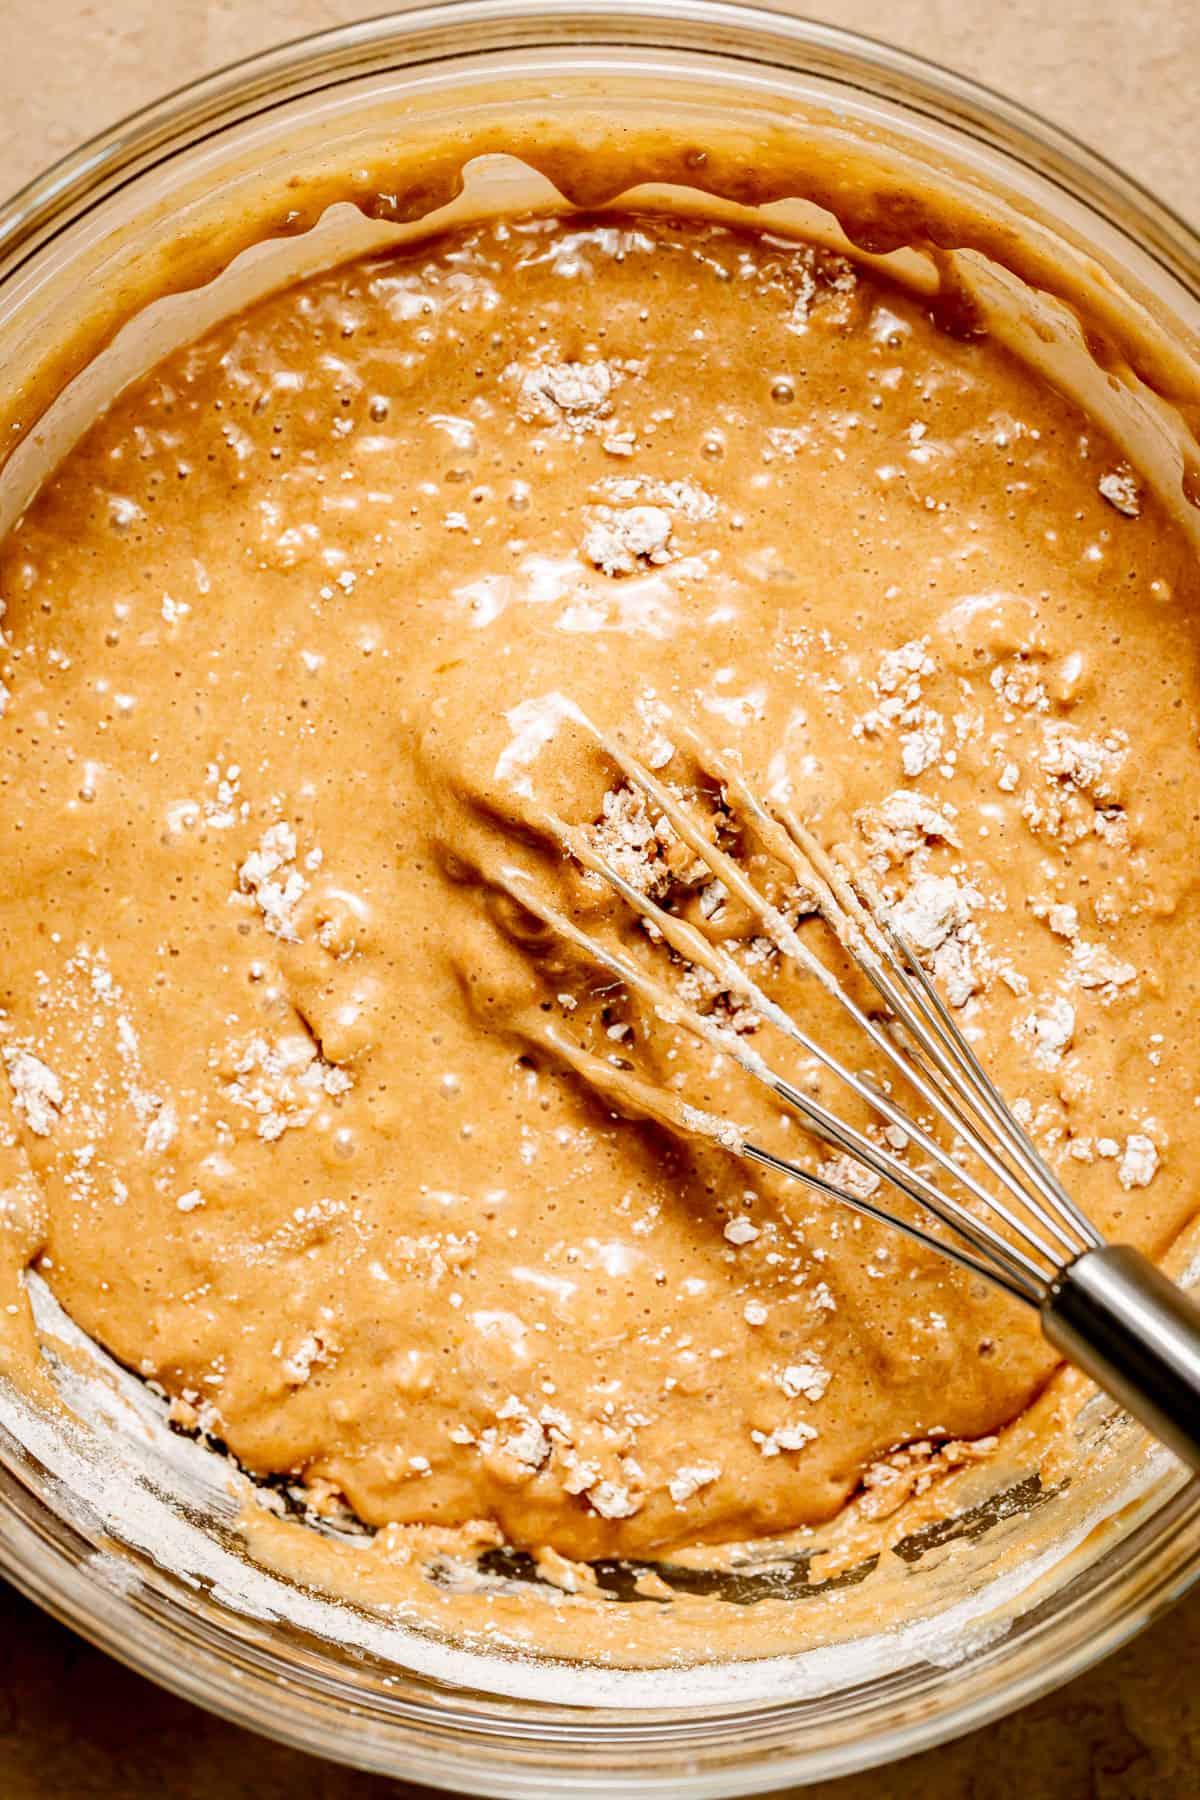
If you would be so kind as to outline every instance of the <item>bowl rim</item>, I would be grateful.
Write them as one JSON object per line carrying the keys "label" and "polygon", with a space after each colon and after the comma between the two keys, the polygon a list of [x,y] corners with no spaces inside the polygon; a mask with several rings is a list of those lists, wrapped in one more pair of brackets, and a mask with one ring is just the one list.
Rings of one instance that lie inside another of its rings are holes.
{"label": "bowl rim", "polygon": [[955,125],[1001,149],[1010,133],[1036,169],[1086,202],[1123,203],[1144,247],[1200,285],[1200,231],[1144,184],[1079,137],[992,86],[874,36],[800,15],[781,0],[641,0],[632,6],[608,0],[572,0],[569,7],[543,0],[402,0],[399,6],[364,19],[287,39],[177,86],[80,143],[0,202],[0,264],[7,275],[12,255],[70,210],[93,203],[98,188],[111,189],[148,155],[187,128],[200,129],[226,115],[230,104],[257,107],[290,76],[349,78],[354,66],[402,36],[412,40],[451,21],[464,27],[541,26],[559,46],[576,31],[706,26],[734,37],[771,35],[777,48],[830,59],[852,58],[878,78],[940,108],[951,107]]}
{"label": "bowl rim", "polygon": [[[0,281],[110,194],[203,137],[360,74],[385,72],[378,58],[393,46],[404,67],[424,32],[525,30],[520,48],[545,50],[602,45],[720,53],[730,41],[754,40],[754,61],[818,74],[857,68],[863,90],[920,111],[1030,169],[1115,227],[1200,301],[1200,231],[1135,178],[1068,131],[989,86],[880,39],[801,16],[786,6],[737,0],[572,0],[568,7],[546,0],[404,0],[395,9],[358,21],[298,36],[183,83],[70,150],[0,203]],[[1060,1686],[1119,1648],[1200,1580],[1200,1481],[1176,1486],[1164,1509],[1175,1516],[1174,1555],[1123,1613],[1029,1669],[1011,1671],[985,1693],[954,1700],[853,1742],[773,1753],[768,1764],[682,1773],[678,1769],[628,1776],[574,1766],[571,1784],[583,1793],[626,1797],[632,1790],[696,1797],[758,1792],[843,1775],[916,1753],[988,1723]],[[45,1611],[136,1673],[247,1729],[316,1755],[307,1714],[288,1707],[286,1690],[268,1676],[249,1679],[208,1643],[193,1642],[181,1660],[166,1620],[140,1613],[133,1631],[127,1599],[56,1548],[45,1558],[45,1533],[5,1504],[5,1482],[19,1480],[0,1455],[0,1510],[18,1529],[0,1531],[0,1575]],[[331,1753],[352,1766],[438,1785],[472,1781],[473,1791],[512,1796],[547,1792],[535,1770],[514,1766],[507,1775],[478,1767],[479,1748],[414,1747],[397,1757],[395,1742],[354,1741],[351,1717]],[[712,32],[719,42],[680,38],[688,30]],[[488,48],[513,48],[502,37]]]}
{"label": "bowl rim", "polygon": [[[316,1712],[328,1733],[328,1702],[313,1696],[303,1713],[288,1705],[294,1686],[259,1670],[232,1667],[225,1654],[193,1638],[183,1660],[166,1621],[139,1608],[134,1631],[125,1594],[115,1586],[89,1576],[86,1564],[62,1554],[21,1557],[21,1542],[45,1537],[30,1520],[21,1518],[15,1537],[0,1531],[0,1576],[54,1619],[138,1675],[237,1726],[308,1754],[395,1779],[413,1779],[439,1789],[516,1800],[562,1795],[558,1773],[517,1764],[502,1770],[480,1765],[487,1748],[480,1740],[397,1754],[394,1740],[354,1735],[354,1709],[345,1708],[345,1728],[334,1741],[316,1745],[310,1726]],[[670,1796],[672,1800],[722,1800],[834,1779],[899,1761],[991,1723],[1047,1695],[1117,1651],[1184,1596],[1200,1579],[1200,1480],[1180,1483],[1166,1508],[1176,1515],[1179,1537],[1190,1536],[1190,1557],[1167,1576],[1155,1579],[1148,1596],[1050,1661],[1011,1673],[983,1694],[931,1709],[905,1722],[873,1728],[869,1736],[811,1750],[773,1752],[768,1762],[698,1771],[674,1768],[644,1772],[592,1770],[581,1762],[571,1764],[571,1789],[597,1800],[631,1800],[635,1794]],[[1157,1537],[1158,1515],[1142,1524],[1135,1536]],[[11,1476],[0,1454],[0,1506]],[[54,1521],[69,1536],[79,1535],[71,1524]]]}

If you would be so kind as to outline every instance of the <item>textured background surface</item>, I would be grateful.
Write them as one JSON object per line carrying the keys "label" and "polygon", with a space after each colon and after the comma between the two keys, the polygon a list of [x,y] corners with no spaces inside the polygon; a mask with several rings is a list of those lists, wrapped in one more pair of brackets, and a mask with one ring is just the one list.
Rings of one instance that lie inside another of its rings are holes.
{"label": "textured background surface", "polygon": [[[251,1737],[160,1692],[103,1658],[0,1585],[0,1795],[5,1800],[151,1800],[417,1800],[419,1790],[349,1773]],[[845,5],[808,4],[809,13],[898,42],[1015,96],[1081,136],[1184,212],[1198,218],[1200,44],[1195,0],[1015,0],[963,6],[960,0],[845,0]],[[867,1775],[805,1790],[815,1800],[1055,1800],[1186,1800],[1200,1789],[1200,1603],[1200,1592],[1103,1666],[1030,1708],[937,1752]],[[0,0],[0,189],[8,192],[82,138],[194,75],[279,40],[359,16],[365,0],[118,0]]]}

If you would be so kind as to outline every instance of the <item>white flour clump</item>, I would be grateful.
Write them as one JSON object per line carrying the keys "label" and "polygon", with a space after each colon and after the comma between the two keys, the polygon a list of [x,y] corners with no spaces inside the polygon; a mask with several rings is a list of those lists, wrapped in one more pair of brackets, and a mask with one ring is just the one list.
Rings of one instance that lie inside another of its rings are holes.
{"label": "white flour clump", "polygon": [[915,779],[940,761],[943,747],[943,727],[941,717],[932,708],[921,708],[912,726],[901,734],[901,765],[906,778]]}
{"label": "white flour clump", "polygon": [[501,1421],[514,1420],[514,1428],[500,1441],[503,1452],[532,1473],[544,1466],[551,1453],[551,1442],[542,1423],[531,1415],[516,1396],[510,1396],[498,1410],[497,1416]]}
{"label": "white flour clump", "polygon": [[891,921],[894,927],[916,951],[932,955],[950,936],[970,922],[970,903],[968,895],[954,877],[923,875],[918,877],[902,900],[891,909]]}
{"label": "white flour clump", "polygon": [[979,985],[969,948],[964,939],[956,935],[949,938],[934,953],[932,964],[933,973],[942,991],[947,1004],[956,1009],[962,1008],[977,990]]}
{"label": "white flour clump", "polygon": [[717,499],[706,490],[688,479],[665,480],[643,475],[608,476],[596,485],[612,501],[629,502],[639,501],[669,510],[690,521],[706,520],[715,516],[718,510]]}
{"label": "white flour clump", "polygon": [[831,1375],[815,1358],[808,1356],[803,1361],[786,1366],[777,1377],[777,1383],[786,1396],[791,1399],[804,1398],[814,1403],[821,1399],[829,1386]]}
{"label": "white flour clump", "polygon": [[247,857],[238,870],[239,890],[252,896],[262,913],[267,930],[285,941],[298,942],[294,926],[295,909],[307,888],[306,880],[294,866],[297,844],[295,832],[285,821],[279,821],[264,833],[258,848]]}
{"label": "white flour clump", "polygon": [[567,424],[577,430],[593,430],[612,413],[611,395],[617,380],[610,364],[600,360],[593,362],[565,362],[515,371],[518,375],[518,411],[525,419]]}
{"label": "white flour clump", "polygon": [[651,505],[641,505],[624,509],[596,508],[596,516],[584,539],[583,550],[588,559],[606,575],[614,576],[633,573],[641,562],[658,565],[671,561],[673,554],[669,546],[672,532],[672,516],[663,508]]}
{"label": "white flour clump", "polygon": [[1119,512],[1128,517],[1139,518],[1141,511],[1141,494],[1137,480],[1131,468],[1125,463],[1118,468],[1101,476],[1097,484],[1100,495]]}
{"label": "white flour clump", "polygon": [[1072,954],[1072,972],[1074,980],[1085,989],[1101,991],[1102,997],[1110,997],[1119,989],[1137,980],[1136,966],[1118,958],[1104,946],[1075,942]]}
{"label": "white flour clump", "polygon": [[885,652],[880,659],[874,679],[869,683],[876,702],[852,723],[852,735],[861,739],[900,730],[901,765],[906,778],[915,779],[942,761],[946,724],[940,713],[922,701],[923,681],[937,673],[937,663],[930,653],[929,638],[914,639]]}
{"label": "white flour clump", "polygon": [[312,1332],[300,1337],[285,1354],[282,1345],[275,1345],[274,1352],[279,1358],[284,1379],[290,1386],[299,1387],[307,1383],[315,1366],[320,1362],[327,1360],[327,1352],[323,1341]]}
{"label": "white flour clump", "polygon": [[856,823],[867,845],[868,855],[881,874],[890,864],[898,864],[914,856],[930,842],[942,841],[956,847],[958,842],[948,811],[940,809],[922,795],[907,789],[899,789],[890,794],[875,808],[865,809],[856,815]]}
{"label": "white flour clump", "polygon": [[1154,1142],[1142,1132],[1127,1136],[1117,1173],[1120,1184],[1126,1191],[1148,1186],[1159,1168],[1159,1154]]}
{"label": "white flour clump", "polygon": [[[503,1473],[506,1479],[526,1480],[539,1472],[550,1458],[553,1446],[551,1433],[547,1426],[551,1415],[549,1409],[539,1418],[534,1417],[516,1395],[510,1395],[497,1410],[498,1425],[486,1427],[476,1439],[467,1426],[455,1426],[449,1434],[452,1442],[463,1445],[475,1444],[486,1462]],[[597,1473],[593,1467],[585,1467],[572,1458],[570,1463],[581,1480],[573,1487],[569,1481],[565,1484],[567,1492],[578,1493]]]}
{"label": "white flour clump", "polygon": [[1040,767],[1046,774],[1090,794],[1099,802],[1114,798],[1112,781],[1123,759],[1124,745],[1115,735],[1103,740],[1085,738],[1069,727],[1056,723],[1046,726],[1044,747],[1038,759]]}
{"label": "white flour clump", "polygon": [[903,704],[913,704],[919,699],[922,679],[935,673],[936,665],[929,653],[929,638],[910,641],[886,653],[881,657],[876,678],[877,689],[884,695],[901,695]]}
{"label": "white flour clump", "polygon": [[1041,1069],[1050,1070],[1057,1068],[1072,1041],[1075,1027],[1075,1010],[1063,997],[1056,997],[1038,1013],[1029,1015],[1025,1022],[1025,1030],[1033,1038],[1033,1060]]}
{"label": "white flour clump", "polygon": [[881,1185],[879,1176],[848,1154],[825,1159],[820,1165],[819,1172],[823,1178],[846,1192],[863,1199],[870,1198]]}
{"label": "white flour clump", "polygon": [[681,1467],[668,1483],[668,1491],[675,1505],[681,1507],[700,1490],[716,1481],[722,1472],[720,1465],[706,1463]]}
{"label": "white flour clump", "polygon": [[786,1451],[794,1451],[802,1449],[820,1435],[815,1428],[801,1421],[777,1427],[770,1433],[752,1430],[750,1436],[764,1457],[774,1457]]}
{"label": "white flour clump", "polygon": [[290,1129],[302,1128],[315,1117],[326,1100],[338,1101],[352,1088],[353,1079],[347,1070],[327,1063],[308,1036],[297,1033],[272,1041],[253,1035],[236,1056],[224,1088],[231,1102],[257,1116],[256,1135],[266,1142],[274,1142]]}
{"label": "white flour clump", "polygon": [[587,1498],[594,1510],[602,1517],[608,1519],[620,1519],[634,1516],[641,1508],[642,1502],[631,1495],[626,1487],[608,1480],[596,1483],[587,1490]]}
{"label": "white flour clump", "polygon": [[608,791],[603,798],[601,819],[587,831],[595,849],[626,882],[652,899],[659,900],[674,886],[690,890],[709,878],[708,866],[691,852],[663,814],[651,815],[644,793],[626,784]]}
{"label": "white flour clump", "polygon": [[671,872],[662,855],[665,820],[656,823],[651,816],[643,793],[627,785],[607,791],[603,797],[601,822],[592,830],[596,849],[622,878],[638,891],[654,899],[662,898],[671,884]]}
{"label": "white flour clump", "polygon": [[980,986],[972,959],[971,945],[978,942],[978,932],[971,922],[971,909],[981,898],[975,890],[950,877],[921,874],[913,882],[903,899],[891,909],[891,923],[918,955],[927,960],[948,1004],[957,1009],[963,1007]]}
{"label": "white flour clump", "polygon": [[60,1079],[42,1060],[28,1050],[10,1047],[3,1054],[12,1089],[15,1108],[23,1115],[30,1130],[39,1137],[48,1137],[64,1104],[64,1095]]}
{"label": "white flour clump", "polygon": [[1068,940],[1077,938],[1079,931],[1078,911],[1075,905],[1066,903],[1050,904],[1039,916],[1043,916],[1048,927],[1053,934]]}

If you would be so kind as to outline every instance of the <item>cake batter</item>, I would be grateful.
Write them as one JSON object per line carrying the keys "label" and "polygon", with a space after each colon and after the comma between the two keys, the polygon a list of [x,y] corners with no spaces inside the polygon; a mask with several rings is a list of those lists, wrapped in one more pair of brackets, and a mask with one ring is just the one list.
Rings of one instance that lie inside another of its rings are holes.
{"label": "cake batter", "polygon": [[[318,275],[219,327],[129,388],[67,458],[0,550],[6,708],[0,728],[2,1056],[39,1199],[26,1251],[83,1328],[172,1398],[176,1420],[228,1446],[244,1466],[373,1525],[443,1527],[573,1560],[758,1538],[831,1517],[851,1498],[879,1517],[989,1447],[1046,1381],[1053,1358],[1017,1307],[894,1235],[623,1112],[555,1050],[570,1039],[622,1072],[681,1083],[691,1103],[774,1129],[789,1152],[820,1158],[712,1054],[647,1021],[605,974],[553,942],[503,892],[514,866],[580,919],[666,965],[664,952],[544,834],[541,807],[586,826],[637,882],[726,941],[787,1004],[800,997],[762,939],[591,743],[562,727],[551,697],[564,694],[630,743],[736,847],[741,827],[672,720],[737,757],[756,786],[778,788],[875,874],[990,1069],[1074,1194],[1108,1233],[1160,1251],[1189,1217],[1200,1117],[1189,1075],[1200,943],[1191,839],[1200,773],[1195,566],[1182,535],[1091,423],[989,340],[948,336],[920,300],[812,246],[671,217],[606,215],[502,221]],[[691,996],[754,1041],[762,1022],[680,970]]]}

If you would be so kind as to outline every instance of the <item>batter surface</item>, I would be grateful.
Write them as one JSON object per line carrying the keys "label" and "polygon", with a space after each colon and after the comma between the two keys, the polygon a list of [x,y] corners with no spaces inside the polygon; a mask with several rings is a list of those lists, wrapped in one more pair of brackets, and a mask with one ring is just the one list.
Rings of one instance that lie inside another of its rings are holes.
{"label": "batter surface", "polygon": [[[821,1158],[711,1051],[648,1019],[611,978],[567,949],[504,893],[516,868],[538,895],[662,969],[754,1044],[762,1022],[680,966],[556,848],[541,809],[584,825],[637,883],[723,942],[858,1067],[864,1058],[591,740],[562,722],[559,694],[629,740],[735,851],[743,828],[688,734],[719,748],[869,866],[1038,1142],[1103,1229],[1159,1251],[1190,1215],[1200,1116],[1191,1082],[1200,945],[1192,839],[1200,777],[1195,566],[1181,537],[1090,423],[991,343],[950,339],[915,299],[809,246],[659,217],[503,222],[318,276],[224,325],[129,389],[72,453],[0,551],[7,705],[0,728],[2,1041],[15,1127],[40,1191],[38,1263],[72,1317],[245,1464],[374,1524],[463,1527],[576,1559],[754,1537],[829,1517],[852,1495],[880,1516],[972,1456],[1038,1392],[1052,1362],[1018,1309],[902,1239],[618,1109],[624,1075],[675,1084],[692,1104],[760,1123],[789,1154]],[[827,935],[801,892],[779,893],[815,945]],[[833,1098],[814,1068],[771,1047],[781,1067]],[[570,1068],[575,1045],[596,1057],[594,1080]]]}

